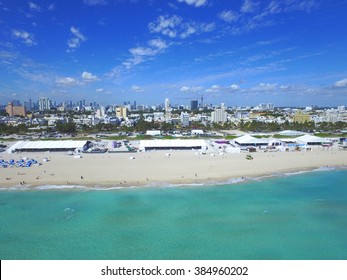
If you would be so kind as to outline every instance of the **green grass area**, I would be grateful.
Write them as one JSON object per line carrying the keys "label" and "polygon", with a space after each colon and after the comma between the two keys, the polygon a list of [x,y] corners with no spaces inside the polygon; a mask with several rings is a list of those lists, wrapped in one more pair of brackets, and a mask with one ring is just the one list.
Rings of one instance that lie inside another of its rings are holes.
{"label": "green grass area", "polygon": [[284,138],[282,139],[293,139],[301,136],[304,134],[300,135],[295,135],[291,136],[285,135],[275,134],[271,137],[275,138],[280,139]]}
{"label": "green grass area", "polygon": [[314,135],[318,137],[322,137],[327,138],[327,137],[336,138],[343,137],[347,137],[347,133],[338,134],[330,133],[315,133]]}
{"label": "green grass area", "polygon": [[237,138],[240,136],[232,135],[228,135],[224,137],[226,140],[232,140]]}

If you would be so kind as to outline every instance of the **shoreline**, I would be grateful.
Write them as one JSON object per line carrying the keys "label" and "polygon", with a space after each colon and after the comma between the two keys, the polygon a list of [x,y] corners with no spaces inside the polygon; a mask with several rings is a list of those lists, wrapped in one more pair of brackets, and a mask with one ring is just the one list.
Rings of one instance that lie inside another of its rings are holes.
{"label": "shoreline", "polygon": [[[24,157],[36,159],[42,165],[25,168],[2,168],[0,171],[5,175],[0,178],[0,189],[38,189],[48,187],[66,189],[106,189],[149,187],[212,185],[239,183],[270,177],[283,176],[292,173],[311,172],[318,169],[343,169],[347,167],[346,151],[332,150],[318,150],[299,152],[286,152],[268,153],[256,152],[251,155],[255,158],[249,161],[245,159],[246,154],[202,155],[197,155],[191,151],[170,151],[171,155],[168,159],[162,151],[157,151],[145,153],[138,153],[134,155],[135,159],[130,159],[128,155],[111,154],[95,155],[83,155],[83,158],[77,159],[60,152],[54,153],[27,153],[2,155],[0,159],[7,160],[11,158],[17,160]],[[47,163],[42,161],[43,158],[48,159]]]}
{"label": "shoreline", "polygon": [[213,181],[200,181],[181,183],[183,182],[155,182],[144,185],[133,185],[129,184],[119,185],[111,185],[105,184],[95,185],[86,183],[78,185],[70,184],[69,185],[63,184],[58,185],[54,184],[46,183],[34,185],[24,185],[4,186],[0,186],[0,191],[24,191],[35,190],[39,191],[50,190],[59,190],[72,191],[77,190],[94,191],[106,191],[126,189],[161,188],[169,188],[180,187],[184,188],[197,187],[216,186],[225,185],[242,184],[250,182],[255,182],[275,178],[280,178],[316,172],[327,172],[343,170],[347,170],[347,166],[332,166],[328,167],[322,166],[323,167],[312,168],[308,168],[304,170],[289,170],[282,172],[278,172],[270,174],[265,174],[258,176],[250,176],[241,178],[229,178]]}

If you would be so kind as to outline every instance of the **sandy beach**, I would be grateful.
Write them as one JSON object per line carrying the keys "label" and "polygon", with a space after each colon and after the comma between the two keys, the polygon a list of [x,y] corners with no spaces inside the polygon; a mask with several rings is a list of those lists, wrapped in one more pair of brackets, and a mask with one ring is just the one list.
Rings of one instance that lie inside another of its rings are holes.
{"label": "sandy beach", "polygon": [[[315,148],[311,151],[291,152],[260,152],[252,153],[253,160],[246,160],[246,153],[234,154],[197,155],[195,151],[170,151],[170,158],[165,151],[157,151],[142,153],[126,153],[82,154],[82,158],[75,158],[64,152],[57,152],[21,153],[11,154],[1,153],[0,158],[6,161],[10,159],[18,160],[24,157],[37,160],[41,165],[28,168],[9,167],[0,169],[0,187],[19,186],[60,185],[79,185],[91,187],[128,186],[136,186],[168,184],[185,184],[227,181],[231,179],[257,177],[279,173],[316,169],[322,167],[342,167],[347,166],[347,153],[336,148],[327,150]],[[135,159],[130,159],[131,155]],[[44,162],[45,157],[48,161]]]}

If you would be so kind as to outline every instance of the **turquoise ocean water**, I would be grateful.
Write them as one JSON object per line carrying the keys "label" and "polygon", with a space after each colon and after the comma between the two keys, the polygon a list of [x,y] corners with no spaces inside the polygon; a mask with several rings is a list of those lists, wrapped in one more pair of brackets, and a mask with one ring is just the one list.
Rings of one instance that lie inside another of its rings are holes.
{"label": "turquoise ocean water", "polygon": [[226,184],[199,186],[150,187],[142,188],[104,190],[77,189],[71,190],[48,186],[32,190],[0,190],[0,259],[177,259],[317,259],[347,259],[347,170],[331,170],[278,177],[274,177],[234,184]]}

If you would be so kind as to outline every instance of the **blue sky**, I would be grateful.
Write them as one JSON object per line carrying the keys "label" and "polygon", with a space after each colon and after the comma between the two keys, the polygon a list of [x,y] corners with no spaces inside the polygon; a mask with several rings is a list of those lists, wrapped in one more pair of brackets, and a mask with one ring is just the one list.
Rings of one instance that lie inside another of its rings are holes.
{"label": "blue sky", "polygon": [[0,103],[5,103],[14,99],[25,100],[29,98],[36,100],[42,96],[58,101],[86,99],[87,103],[95,100],[101,104],[120,104],[124,101],[135,101],[139,104],[161,104],[167,96],[175,104],[189,104],[189,98],[198,98],[203,94],[205,102],[215,104],[223,102],[230,106],[256,105],[267,101],[277,106],[328,106],[347,105],[347,0],[166,0],[74,0],[68,1],[46,0],[0,0]]}

